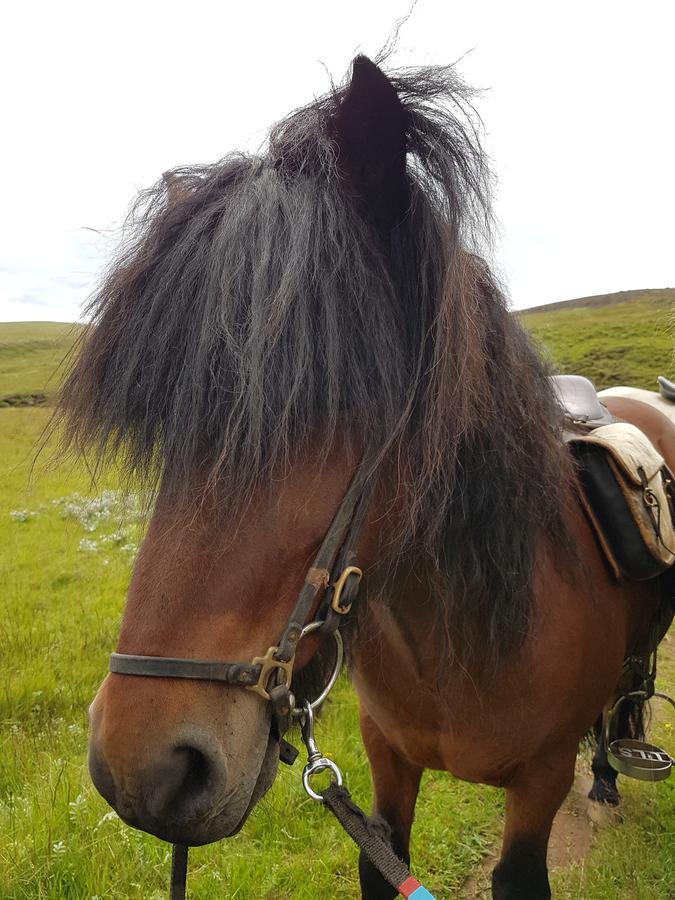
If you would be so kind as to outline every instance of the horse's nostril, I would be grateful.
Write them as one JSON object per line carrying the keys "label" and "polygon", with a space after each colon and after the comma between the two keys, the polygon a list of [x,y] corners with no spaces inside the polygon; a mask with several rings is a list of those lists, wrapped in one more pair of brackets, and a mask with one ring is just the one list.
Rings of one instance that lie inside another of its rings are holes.
{"label": "horse's nostril", "polygon": [[196,747],[188,746],[181,746],[174,749],[174,754],[183,757],[182,762],[185,772],[181,792],[189,797],[201,793],[208,783],[212,773],[213,766],[206,755]]}
{"label": "horse's nostril", "polygon": [[172,749],[164,761],[151,772],[145,773],[147,810],[151,816],[159,820],[167,819],[187,821],[201,816],[205,804],[209,805],[215,792],[222,791],[225,781],[224,765],[216,758],[198,747],[190,745],[179,745]]}

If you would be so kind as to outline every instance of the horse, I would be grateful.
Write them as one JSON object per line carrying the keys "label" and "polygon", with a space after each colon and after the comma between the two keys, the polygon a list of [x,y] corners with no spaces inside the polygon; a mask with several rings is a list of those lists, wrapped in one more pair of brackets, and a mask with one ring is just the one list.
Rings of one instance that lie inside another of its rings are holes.
{"label": "horse", "polygon": [[[580,742],[620,692],[624,659],[652,651],[654,620],[672,617],[672,582],[626,582],[613,577],[578,499],[576,468],[561,438],[561,411],[545,364],[518,322],[485,258],[492,226],[489,171],[472,92],[450,66],[386,71],[382,62],[358,56],[346,80],[275,126],[258,154],[232,154],[212,165],[175,169],[138,198],[125,245],[89,304],[90,322],[59,400],[66,449],[88,455],[93,467],[113,459],[155,499],[148,528],[133,569],[115,659],[90,708],[89,768],[95,785],[124,821],[168,841],[196,846],[234,835],[274,781],[289,698],[300,708],[333,663],[330,636],[302,625],[316,620],[333,590],[326,617],[339,618],[373,781],[374,811],[400,859],[409,860],[409,841],[421,776],[428,767],[507,791],[503,847],[492,877],[494,898],[548,898],[547,845],[553,819],[571,785]],[[359,602],[336,606],[332,563],[311,564],[333,535],[346,506],[351,524],[352,596],[361,573]],[[675,429],[659,411],[634,399],[608,398],[611,411],[641,428],[675,469]],[[384,900],[397,893],[364,855],[359,861],[362,898]],[[600,760],[594,788],[598,797],[615,790],[615,772]],[[303,598],[303,621],[292,621],[298,590]],[[636,715],[619,722],[624,737],[635,727]],[[278,687],[286,698],[280,707],[269,701]],[[206,677],[195,674],[203,660],[213,661]]]}

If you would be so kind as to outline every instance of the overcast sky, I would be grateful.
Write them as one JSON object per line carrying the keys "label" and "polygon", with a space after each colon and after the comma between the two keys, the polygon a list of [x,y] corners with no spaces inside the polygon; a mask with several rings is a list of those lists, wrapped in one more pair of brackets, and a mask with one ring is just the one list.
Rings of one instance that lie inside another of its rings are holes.
{"label": "overcast sky", "polygon": [[[355,53],[377,54],[410,0],[317,2],[107,2],[23,2],[5,8],[0,48],[3,102],[0,156],[3,171],[0,228],[0,320],[75,320],[114,244],[115,233],[135,192],[175,165],[216,160],[230,150],[258,147],[275,119],[327,89],[328,72],[339,81]],[[493,260],[516,307],[623,289],[674,286],[675,151],[673,39],[675,34],[675,3],[590,0],[559,2],[420,0],[400,36],[393,62],[406,65],[459,61],[459,69],[471,83],[487,90],[478,103],[497,177],[496,210],[501,229]]]}

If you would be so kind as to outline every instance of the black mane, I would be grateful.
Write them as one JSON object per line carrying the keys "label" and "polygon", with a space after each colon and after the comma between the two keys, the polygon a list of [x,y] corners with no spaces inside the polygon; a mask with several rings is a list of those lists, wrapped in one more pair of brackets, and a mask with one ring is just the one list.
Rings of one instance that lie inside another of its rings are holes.
{"label": "black mane", "polygon": [[479,255],[490,234],[489,171],[479,143],[470,92],[448,67],[393,73],[388,77],[399,99],[405,140],[404,210],[384,210],[393,219],[385,225],[375,191],[361,190],[345,171],[339,133],[351,85],[336,89],[277,124],[260,156],[232,155],[210,166],[176,169],[140,197],[131,213],[129,240],[87,309],[92,320],[61,397],[69,447],[94,450],[99,459],[121,455],[129,471],[151,482],[161,478],[178,490],[204,472],[232,509],[241,509],[272,475],[289,470],[310,439],[321,439],[326,452],[345,431],[378,449],[387,448],[384,471],[407,508],[391,558],[422,553],[443,572],[443,609],[456,633],[459,622],[479,623],[483,639],[497,654],[515,645],[527,629],[535,542],[541,534],[553,540],[564,532],[559,496],[565,463],[552,428],[556,407],[543,367]]}

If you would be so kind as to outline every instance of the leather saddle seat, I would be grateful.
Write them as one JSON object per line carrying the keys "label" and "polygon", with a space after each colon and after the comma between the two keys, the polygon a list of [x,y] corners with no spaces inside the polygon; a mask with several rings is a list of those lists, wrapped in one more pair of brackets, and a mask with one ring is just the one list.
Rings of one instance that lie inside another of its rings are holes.
{"label": "leather saddle seat", "polygon": [[615,420],[607,408],[599,399],[595,388],[591,381],[583,376],[575,375],[557,375],[550,378],[561,407],[566,418],[576,425],[591,429],[610,424]]}

